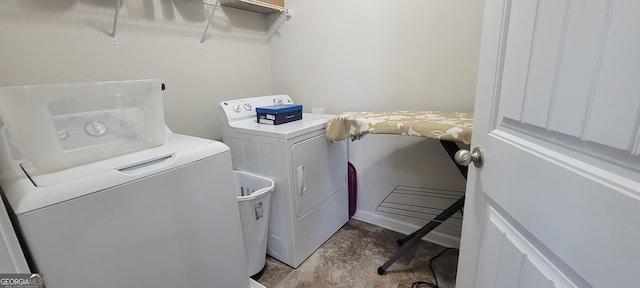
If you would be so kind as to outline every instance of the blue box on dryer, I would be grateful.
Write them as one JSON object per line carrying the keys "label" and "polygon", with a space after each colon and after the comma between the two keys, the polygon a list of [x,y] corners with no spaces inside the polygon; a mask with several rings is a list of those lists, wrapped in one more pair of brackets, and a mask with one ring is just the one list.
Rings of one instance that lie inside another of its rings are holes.
{"label": "blue box on dryer", "polygon": [[302,105],[294,104],[288,105],[275,105],[260,107],[256,107],[257,119],[258,123],[266,124],[277,125],[294,121],[302,119]]}

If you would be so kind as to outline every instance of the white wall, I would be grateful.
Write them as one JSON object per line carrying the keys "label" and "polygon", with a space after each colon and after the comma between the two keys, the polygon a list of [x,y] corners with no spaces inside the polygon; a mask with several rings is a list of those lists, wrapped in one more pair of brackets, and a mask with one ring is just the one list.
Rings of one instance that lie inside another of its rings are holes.
{"label": "white wall", "polygon": [[304,104],[309,112],[312,106],[325,106],[327,112],[336,113],[348,111],[403,109],[412,110],[426,109],[439,110],[472,111],[474,98],[483,2],[476,0],[407,0],[399,1],[377,0],[324,0],[320,1],[298,0],[287,0],[286,5],[294,9],[294,16],[285,24],[281,26],[269,42],[274,93],[288,93],[297,101]]}
{"label": "white wall", "polygon": [[[276,22],[277,32],[270,36],[270,49],[273,92],[288,94],[308,111],[313,107],[324,106],[326,112],[336,114],[349,111],[412,110],[442,110],[467,112],[473,110],[483,5],[483,0],[407,0],[399,1],[377,0],[325,0],[321,1],[287,0],[286,5],[294,10],[294,16],[283,24]],[[349,143],[349,158],[358,171],[358,207],[357,218],[404,233],[409,233],[424,224],[424,220],[379,211],[378,206],[398,185],[460,191],[464,191],[464,180],[437,142],[419,138],[371,135],[362,140]],[[448,224],[439,227],[436,232],[427,236],[429,240],[449,246],[458,246],[460,226]],[[275,23],[274,15],[268,19]]]}
{"label": "white wall", "polygon": [[112,29],[115,1],[97,0],[17,0],[0,2],[0,86],[55,83],[156,78],[163,79],[167,86],[164,96],[166,124],[176,132],[213,139],[221,139],[221,124],[216,107],[220,101],[236,98],[271,94],[271,83],[265,17],[258,14],[227,8],[218,11],[203,47],[199,43],[210,7],[190,1],[144,0],[124,0],[117,27],[117,45],[113,45],[109,34]]}

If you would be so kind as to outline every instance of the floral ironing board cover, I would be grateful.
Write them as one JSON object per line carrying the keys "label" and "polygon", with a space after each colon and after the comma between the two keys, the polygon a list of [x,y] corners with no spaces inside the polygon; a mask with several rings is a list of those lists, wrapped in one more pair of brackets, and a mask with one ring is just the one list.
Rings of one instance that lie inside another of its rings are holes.
{"label": "floral ironing board cover", "polygon": [[473,121],[473,113],[448,112],[432,111],[396,111],[394,112],[347,112],[330,119],[326,124],[326,136],[329,142],[333,142],[343,140],[349,138],[353,140],[357,140],[367,134],[390,134],[414,136],[419,136],[439,140],[443,140],[467,144],[471,141]]}

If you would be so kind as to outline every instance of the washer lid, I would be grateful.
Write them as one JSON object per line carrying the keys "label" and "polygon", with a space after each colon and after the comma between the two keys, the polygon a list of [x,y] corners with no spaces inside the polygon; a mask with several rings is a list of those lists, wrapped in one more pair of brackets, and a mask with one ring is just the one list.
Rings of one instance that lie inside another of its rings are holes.
{"label": "washer lid", "polygon": [[334,117],[336,115],[321,114],[303,113],[302,119],[278,125],[271,125],[258,123],[256,118],[249,118],[238,121],[228,122],[232,132],[249,134],[275,138],[288,139],[317,130],[321,130],[326,128],[326,122]]}
{"label": "washer lid", "polygon": [[143,178],[185,165],[201,159],[229,151],[228,147],[221,142],[176,134],[168,134],[165,143],[161,146],[84,165],[48,174],[36,175],[37,171],[26,162],[18,164],[14,163],[14,170],[19,172],[9,177],[3,177],[1,185],[15,214],[21,214],[59,203]]}

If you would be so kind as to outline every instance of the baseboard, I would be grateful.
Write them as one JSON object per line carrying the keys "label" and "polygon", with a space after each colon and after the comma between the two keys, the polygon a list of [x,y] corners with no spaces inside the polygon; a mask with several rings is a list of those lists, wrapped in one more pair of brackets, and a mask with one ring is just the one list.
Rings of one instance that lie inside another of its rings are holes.
{"label": "baseboard", "polygon": [[266,288],[265,286],[258,282],[250,278],[249,280],[250,284],[249,288]]}
{"label": "baseboard", "polygon": [[[363,210],[357,209],[353,217],[355,219],[391,230],[400,233],[407,235],[410,234],[420,228],[420,227],[402,222],[394,219],[369,212]],[[460,238],[441,233],[433,230],[421,239],[423,240],[447,247],[452,247],[459,248],[460,244]]]}

